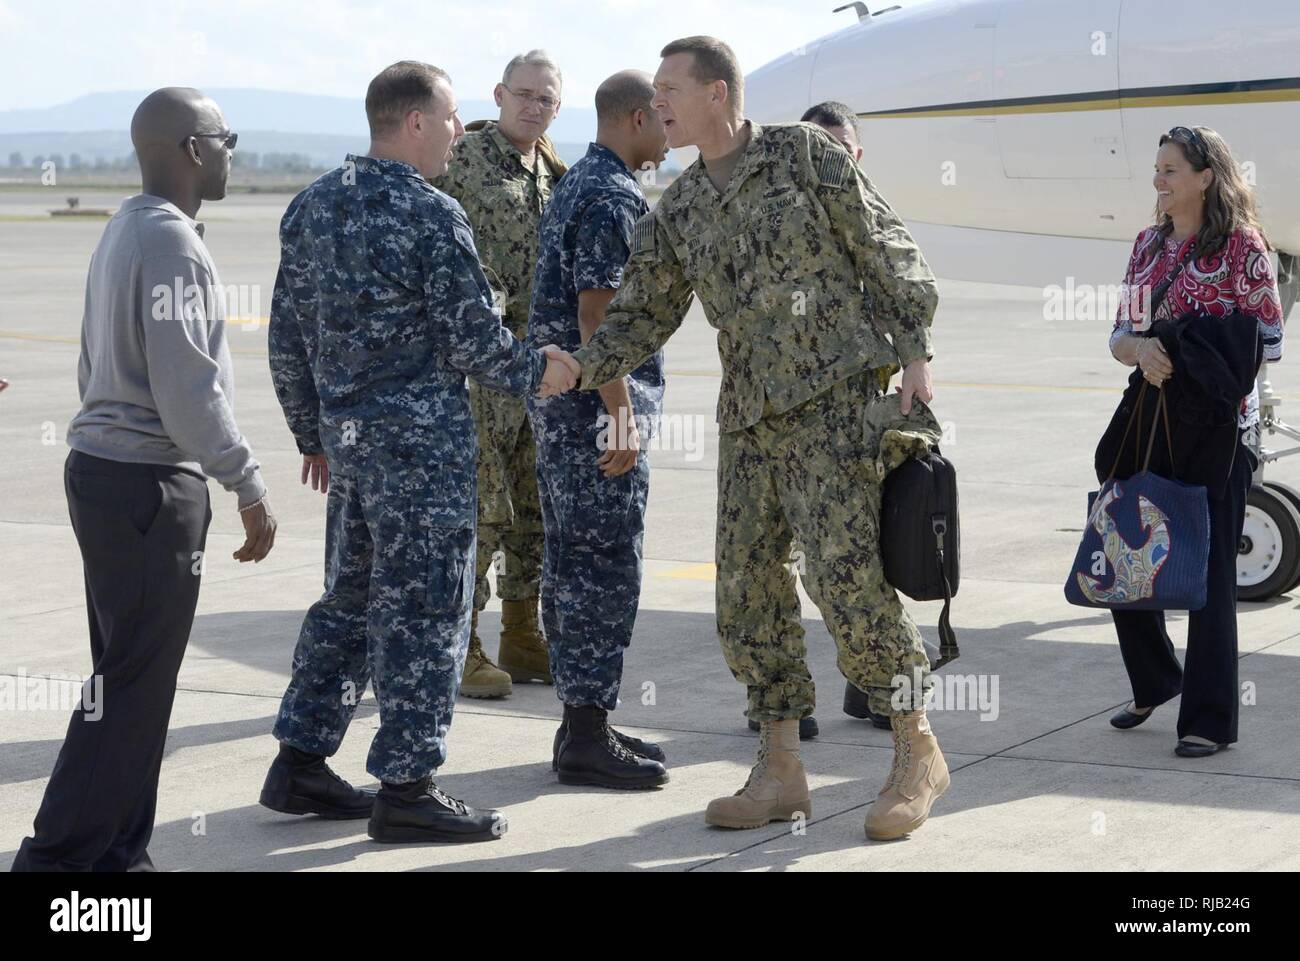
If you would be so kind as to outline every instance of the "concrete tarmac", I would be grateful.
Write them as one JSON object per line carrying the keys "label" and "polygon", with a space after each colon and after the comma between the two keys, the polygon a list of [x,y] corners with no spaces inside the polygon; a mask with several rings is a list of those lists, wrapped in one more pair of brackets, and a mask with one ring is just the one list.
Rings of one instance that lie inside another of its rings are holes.
{"label": "concrete tarmac", "polygon": [[[819,613],[804,595],[809,662],[818,687],[821,736],[802,749],[812,788],[813,817],[804,825],[731,832],[704,825],[706,802],[741,787],[758,746],[743,717],[744,691],[722,662],[713,615],[713,531],[716,500],[718,359],[715,338],[697,305],[667,349],[670,449],[654,450],[641,612],[628,656],[618,726],[665,746],[673,780],[661,790],[636,794],[559,786],[548,761],[560,707],[550,686],[522,685],[504,701],[460,701],[439,786],[473,804],[503,808],[511,823],[504,839],[471,846],[379,846],[365,838],[365,824],[281,816],[257,806],[261,781],[277,747],[270,734],[302,615],[322,590],[324,500],[298,484],[300,460],[274,397],[267,366],[265,324],[278,257],[277,226],[287,196],[242,196],[204,207],[201,217],[224,283],[246,288],[248,321],[230,325],[238,421],[261,461],[280,526],[274,553],[257,567],[229,559],[242,538],[233,496],[211,484],[214,517],[200,604],[173,712],[151,855],[163,870],[1040,870],[1300,870],[1300,594],[1240,607],[1241,741],[1231,749],[1198,761],[1174,756],[1176,699],[1134,731],[1114,731],[1106,719],[1131,696],[1108,614],[1067,606],[1061,589],[1082,529],[1094,447],[1127,376],[1105,349],[1112,316],[1086,307],[1062,318],[1044,310],[1044,285],[1068,283],[1064,271],[1013,285],[973,283],[961,264],[1003,240],[917,226],[942,282],[936,329],[935,404],[962,487],[963,576],[952,614],[963,654],[943,671],[945,703],[930,714],[953,773],[952,786],[923,828],[902,842],[866,842],[862,821],[891,764],[890,735],[840,713],[843,681]],[[62,488],[66,425],[77,409],[76,370],[86,267],[103,221],[47,219],[64,195],[53,189],[0,193],[0,375],[13,383],[0,397],[0,516],[5,576],[0,583],[0,686],[35,676],[85,675],[90,668],[82,577]],[[68,709],[26,701],[0,708],[0,869],[7,868],[31,824],[66,729]],[[371,785],[363,764],[378,712],[367,696],[333,766],[353,783]],[[1074,283],[1119,284],[1129,245],[1095,244]],[[1300,423],[1300,379],[1285,362],[1271,371],[1284,416]],[[931,644],[941,604],[906,602]],[[500,606],[494,600],[482,624],[488,652],[495,652]],[[1268,476],[1300,487],[1300,462],[1270,466]],[[83,206],[116,206],[121,197],[82,192]],[[1174,614],[1171,633],[1181,649],[1186,617]],[[1053,242],[1018,239],[1019,250],[1049,250]]]}

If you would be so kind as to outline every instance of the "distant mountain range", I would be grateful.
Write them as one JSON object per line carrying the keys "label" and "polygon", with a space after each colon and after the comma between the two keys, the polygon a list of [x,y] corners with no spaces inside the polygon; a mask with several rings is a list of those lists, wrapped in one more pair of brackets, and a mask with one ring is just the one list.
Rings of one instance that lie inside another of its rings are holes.
{"label": "distant mountain range", "polygon": [[[363,99],[337,97],[256,89],[212,89],[207,91],[221,106],[232,129],[240,134],[239,150],[262,154],[299,154],[309,157],[313,166],[328,167],[339,163],[347,152],[363,152],[369,143]],[[60,155],[66,159],[77,153],[83,163],[123,158],[130,153],[129,126],[135,108],[148,91],[114,91],[89,94],[66,103],[46,108],[0,111],[0,165],[17,151],[29,163],[34,156]],[[564,106],[548,132],[564,160],[571,163],[581,156],[596,132],[595,109],[585,106]],[[465,122],[496,117],[500,109],[488,100],[461,100],[459,113]]]}
{"label": "distant mountain range", "polygon": [[[213,89],[206,91],[221,106],[233,130],[254,130],[311,134],[366,135],[367,129],[363,99],[255,89]],[[91,93],[61,105],[37,109],[0,111],[0,134],[43,132],[70,132],[127,130],[134,111],[148,90]],[[589,104],[564,105],[549,132],[555,141],[589,142],[595,131],[595,110]],[[460,100],[460,115],[464,121],[497,117],[498,109],[490,100]]]}

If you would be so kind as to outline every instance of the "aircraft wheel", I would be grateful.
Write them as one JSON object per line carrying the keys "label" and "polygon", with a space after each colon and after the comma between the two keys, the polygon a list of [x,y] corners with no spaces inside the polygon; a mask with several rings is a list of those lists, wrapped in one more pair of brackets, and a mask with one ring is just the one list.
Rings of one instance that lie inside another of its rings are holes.
{"label": "aircraft wheel", "polygon": [[[1272,481],[1264,481],[1264,486],[1283,496],[1287,500],[1300,512],[1300,491],[1283,483]],[[1292,581],[1281,593],[1289,593],[1300,585],[1300,569],[1298,569]]]}
{"label": "aircraft wheel", "polygon": [[1237,561],[1238,599],[1249,601],[1266,600],[1286,591],[1295,583],[1300,567],[1300,511],[1283,495],[1267,487],[1253,486],[1249,493]]}

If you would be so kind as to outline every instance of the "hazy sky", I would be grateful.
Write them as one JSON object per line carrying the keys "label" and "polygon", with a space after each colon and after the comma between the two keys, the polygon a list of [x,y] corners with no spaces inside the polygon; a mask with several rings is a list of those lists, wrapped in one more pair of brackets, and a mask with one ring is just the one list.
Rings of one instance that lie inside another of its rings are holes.
{"label": "hazy sky", "polygon": [[[616,70],[636,66],[654,70],[661,47],[672,38],[699,33],[714,34],[732,44],[747,71],[802,43],[853,23],[853,12],[831,13],[843,0],[775,2],[771,0],[554,0],[544,3],[491,0],[211,0],[205,3],[183,0],[0,0],[0,110],[51,106],[90,92],[183,85],[205,88],[252,87],[359,97],[377,70],[398,59],[421,59],[448,69],[461,99],[487,99],[508,58],[532,46],[547,48],[565,71],[565,101],[589,105],[597,83]],[[871,0],[871,8],[915,4],[919,0]]]}

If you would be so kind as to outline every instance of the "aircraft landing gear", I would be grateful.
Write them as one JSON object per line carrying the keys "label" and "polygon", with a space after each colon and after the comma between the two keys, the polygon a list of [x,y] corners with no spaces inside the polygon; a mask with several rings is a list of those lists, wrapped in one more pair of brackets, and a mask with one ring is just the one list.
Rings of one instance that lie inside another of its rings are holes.
{"label": "aircraft landing gear", "polygon": [[1300,512],[1287,498],[1268,486],[1256,485],[1249,492],[1244,526],[1239,546],[1237,565],[1238,596],[1240,600],[1251,601],[1266,600],[1294,588],[1300,579]]}
{"label": "aircraft landing gear", "polygon": [[1237,582],[1239,600],[1262,601],[1291,591],[1300,585],[1300,493],[1284,484],[1264,480],[1264,466],[1286,456],[1300,454],[1300,446],[1278,451],[1265,449],[1262,441],[1264,431],[1300,441],[1300,431],[1281,422],[1275,414],[1280,402],[1273,394],[1265,366],[1260,378],[1260,428],[1250,440],[1259,464],[1248,499],[1242,537],[1239,545]]}

